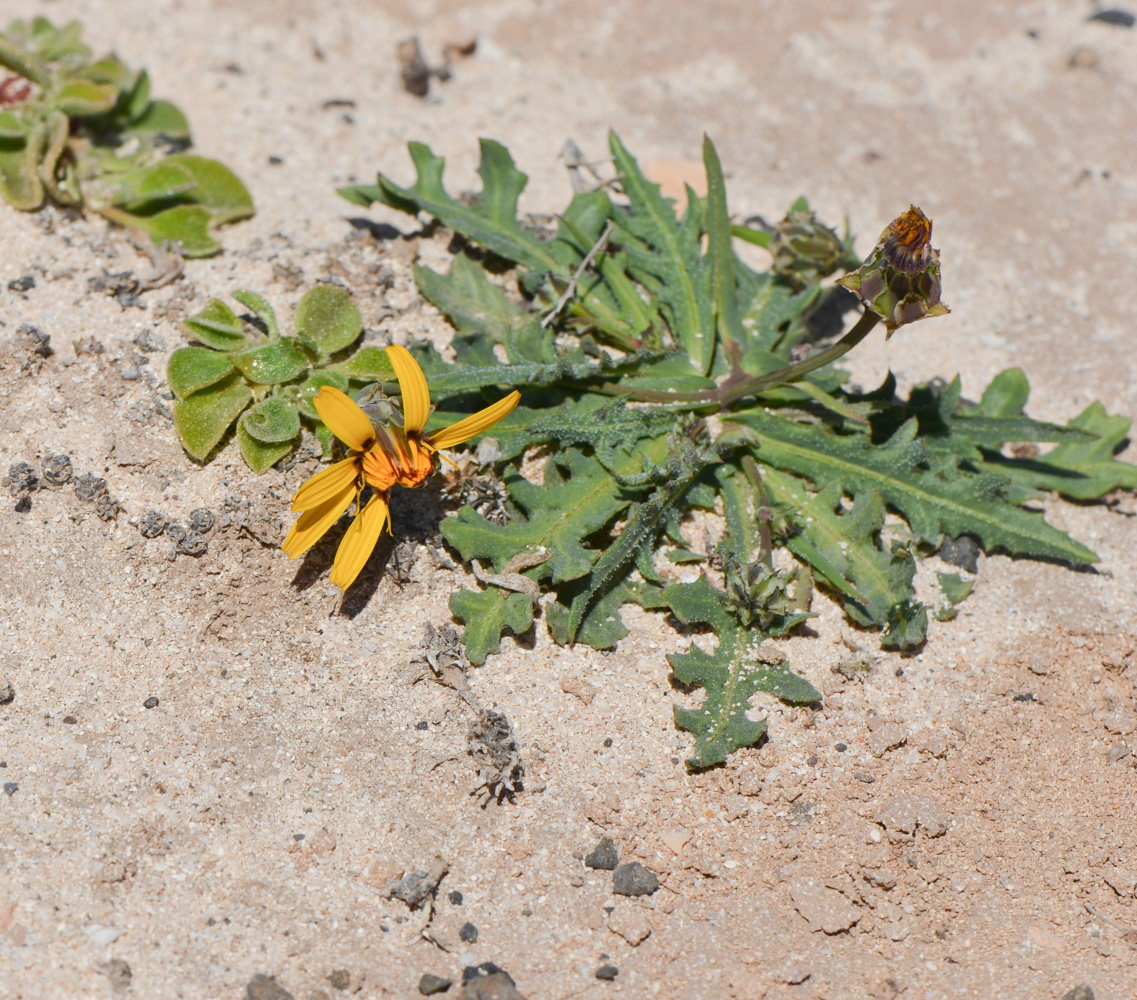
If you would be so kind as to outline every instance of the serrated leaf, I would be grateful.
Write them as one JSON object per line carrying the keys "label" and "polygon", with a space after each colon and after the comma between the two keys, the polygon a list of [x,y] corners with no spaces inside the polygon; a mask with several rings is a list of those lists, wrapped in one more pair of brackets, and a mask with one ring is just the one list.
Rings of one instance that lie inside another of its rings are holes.
{"label": "serrated leaf", "polygon": [[449,275],[443,275],[417,264],[414,273],[416,284],[427,300],[446,315],[459,334],[484,334],[494,343],[503,343],[512,330],[535,320],[531,313],[508,300],[502,290],[489,282],[481,265],[468,257],[459,255],[452,259]]}
{"label": "serrated leaf", "polygon": [[324,357],[334,354],[353,343],[362,334],[363,322],[358,309],[348,293],[343,289],[333,285],[320,285],[308,291],[302,298],[296,310],[295,325],[297,332],[313,340]]}
{"label": "serrated leaf", "polygon": [[837,435],[820,426],[795,423],[764,410],[754,409],[731,415],[730,419],[758,433],[759,457],[763,462],[808,478],[821,487],[834,483],[853,496],[876,489],[886,503],[901,512],[917,537],[936,543],[941,535],[973,534],[980,539],[985,549],[1000,548],[1013,554],[1055,558],[1078,564],[1093,563],[1098,559],[1092,551],[1046,523],[1043,517],[1006,502],[1003,481],[994,476],[970,474],[949,463],[931,467],[927,445],[916,437],[917,420],[908,420],[885,444],[873,445],[865,435]]}
{"label": "serrated leaf", "polygon": [[[671,203],[663,198],[657,185],[647,181],[635,160],[614,133],[610,133],[609,140],[622,188],[630,200],[630,210],[617,216],[617,238],[627,253],[630,265],[657,279],[659,304],[673,334],[699,373],[709,373],[715,350],[714,321],[711,285],[711,270],[700,255],[698,222],[690,211],[681,223],[677,221]],[[627,233],[632,239],[623,239],[622,233]]]}
{"label": "serrated leaf", "polygon": [[246,463],[255,474],[262,474],[292,451],[295,442],[289,441],[278,443],[265,443],[251,436],[245,428],[244,417],[238,424],[237,435],[240,451]]}
{"label": "serrated leaf", "polygon": [[534,618],[533,604],[529,596],[492,587],[480,593],[464,589],[450,596],[449,607],[453,615],[466,624],[463,640],[467,657],[475,665],[481,665],[488,655],[500,652],[500,637],[505,631],[517,636],[524,635],[532,625]]}
{"label": "serrated leaf", "polygon": [[278,397],[269,397],[255,404],[241,418],[241,427],[259,442],[265,444],[278,444],[282,442],[290,442],[300,433],[300,422],[296,406]]}
{"label": "serrated leaf", "polygon": [[553,553],[546,565],[553,583],[577,579],[589,573],[597,553],[584,547],[583,540],[608,525],[628,504],[630,500],[598,461],[573,448],[548,459],[542,486],[533,485],[512,469],[504,476],[504,485],[519,516],[504,525],[494,524],[468,506],[463,508],[456,517],[442,521],[441,535],[466,559],[489,560],[498,573],[511,558],[524,551],[538,552],[542,549]]}
{"label": "serrated leaf", "polygon": [[1061,444],[1042,457],[1022,459],[1008,458],[998,453],[987,453],[979,468],[1006,478],[1017,488],[1053,491],[1074,500],[1095,500],[1116,489],[1137,489],[1137,465],[1120,461],[1113,456],[1126,439],[1132,423],[1128,418],[1107,413],[1101,404],[1094,402],[1070,422],[1068,426],[1097,435],[1097,439],[1087,443]]}
{"label": "serrated leaf", "polygon": [[277,384],[289,381],[306,371],[311,361],[294,338],[283,337],[258,346],[230,354],[233,365],[250,381],[260,384]]}
{"label": "serrated leaf", "polygon": [[916,570],[915,560],[908,550],[901,548],[885,551],[878,538],[885,521],[885,506],[878,492],[872,490],[858,494],[851,509],[841,509],[842,489],[836,482],[827,485],[811,499],[799,480],[768,468],[763,478],[775,502],[794,511],[791,520],[797,530],[783,542],[799,559],[810,565],[821,579],[839,592],[846,612],[853,621],[862,626],[887,627],[895,606],[914,604],[913,578]]}
{"label": "serrated leaf", "polygon": [[881,636],[881,648],[896,650],[914,649],[923,644],[926,639],[928,623],[927,607],[920,602],[894,604],[889,610],[889,616]]}
{"label": "serrated leaf", "polygon": [[233,366],[226,354],[203,347],[184,347],[175,351],[170,359],[167,370],[167,380],[171,389],[179,399],[184,399],[194,393],[227,377],[233,370]]}
{"label": "serrated leaf", "polygon": [[280,335],[278,322],[275,311],[270,302],[261,294],[250,290],[243,289],[233,292],[233,297],[252,312],[264,326],[269,337],[276,337]]}
{"label": "serrated leaf", "polygon": [[953,605],[960,603],[969,596],[974,585],[974,581],[963,580],[958,573],[942,573],[936,573],[946,599]]}
{"label": "serrated leaf", "polygon": [[184,400],[175,400],[174,405],[175,424],[184,446],[191,455],[199,460],[204,461],[220,441],[232,424],[253,399],[253,392],[235,374],[224,381],[208,386]]}
{"label": "serrated leaf", "polygon": [[788,670],[783,662],[762,662],[757,653],[763,640],[784,635],[810,616],[803,614],[787,616],[770,629],[743,628],[727,610],[726,595],[712,587],[703,575],[695,583],[674,585],[663,591],[663,599],[683,624],[708,624],[718,636],[718,646],[710,654],[694,643],[686,653],[668,655],[668,661],[677,678],[687,686],[702,687],[707,695],[701,709],[674,708],[676,725],[697,735],[695,751],[686,764],[696,770],[722,763],[730,753],[755,745],[766,731],[766,720],[754,721],[747,717],[751,696],[759,691],[770,693],[785,701],[798,704],[820,701],[821,695],[809,682]]}
{"label": "serrated leaf", "polygon": [[187,318],[184,325],[189,335],[210,347],[220,351],[240,350],[249,344],[240,320],[230,307],[222,300],[214,298],[209,301],[201,311]]}

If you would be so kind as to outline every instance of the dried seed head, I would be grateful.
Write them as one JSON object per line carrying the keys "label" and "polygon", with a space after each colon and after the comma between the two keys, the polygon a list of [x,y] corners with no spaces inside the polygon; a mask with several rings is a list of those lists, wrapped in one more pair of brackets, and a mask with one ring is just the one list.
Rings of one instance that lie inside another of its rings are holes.
{"label": "dried seed head", "polygon": [[924,318],[946,314],[950,311],[940,298],[941,294],[939,252],[931,246],[932,222],[918,207],[913,206],[886,227],[870,255],[858,269],[838,279],[838,283],[856,293],[866,308],[875,313],[885,322],[888,337],[899,327]]}
{"label": "dried seed head", "polygon": [[775,227],[769,248],[773,258],[772,271],[798,286],[813,283],[831,274],[841,266],[848,253],[848,248],[833,230],[819,221],[812,210],[793,211]]}

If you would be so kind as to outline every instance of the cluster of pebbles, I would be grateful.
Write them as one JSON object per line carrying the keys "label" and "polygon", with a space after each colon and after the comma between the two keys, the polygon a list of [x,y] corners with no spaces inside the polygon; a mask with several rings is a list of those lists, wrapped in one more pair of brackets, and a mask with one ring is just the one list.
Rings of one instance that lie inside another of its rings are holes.
{"label": "cluster of pebbles", "polygon": [[[93,504],[96,514],[104,521],[114,520],[123,508],[116,498],[109,493],[106,479],[90,473],[75,475],[70,457],[64,454],[47,454],[38,470],[26,461],[10,465],[7,476],[0,482],[16,500],[14,509],[18,514],[31,511],[33,493],[43,489],[58,489],[72,484],[78,500]],[[138,529],[144,538],[153,539],[163,535],[171,540],[172,546],[168,558],[173,559],[179,554],[197,557],[207,552],[206,535],[215,527],[215,518],[212,512],[202,507],[189,512],[188,524],[177,523],[162,512],[153,509],[139,518]]]}

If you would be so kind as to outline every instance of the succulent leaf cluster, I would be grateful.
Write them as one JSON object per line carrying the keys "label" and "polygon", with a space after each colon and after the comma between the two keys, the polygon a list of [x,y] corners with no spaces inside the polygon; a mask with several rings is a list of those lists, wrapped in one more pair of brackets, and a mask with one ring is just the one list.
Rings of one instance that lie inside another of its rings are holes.
{"label": "succulent leaf cluster", "polygon": [[186,116],[170,101],[151,99],[149,74],[129,68],[113,54],[94,60],[76,21],[58,28],[41,16],[29,22],[14,20],[0,37],[0,84],[0,195],[16,208],[32,212],[49,200],[63,206],[87,206],[122,226],[146,231],[156,243],[175,242],[185,257],[201,257],[219,252],[213,229],[253,215],[253,199],[237,175],[218,161],[186,152],[192,143]]}
{"label": "succulent leaf cluster", "polygon": [[320,420],[312,399],[324,385],[347,392],[395,375],[384,350],[372,345],[350,352],[363,333],[362,317],[348,293],[337,286],[321,285],[306,292],[296,308],[293,335],[283,335],[274,308],[261,294],[246,290],[234,291],[233,298],[250,312],[240,315],[221,299],[214,299],[184,322],[187,335],[201,346],[180,347],[170,358],[166,378],[176,397],[173,417],[184,448],[195,458],[205,462],[235,423],[239,449],[250,468],[260,474],[293,451],[300,443],[303,424],[317,435],[325,454],[331,454],[332,434]]}

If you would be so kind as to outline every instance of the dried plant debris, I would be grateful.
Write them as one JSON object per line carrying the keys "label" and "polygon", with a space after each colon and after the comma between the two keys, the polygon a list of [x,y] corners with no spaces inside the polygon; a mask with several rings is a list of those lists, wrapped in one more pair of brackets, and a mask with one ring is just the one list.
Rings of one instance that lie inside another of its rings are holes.
{"label": "dried plant debris", "polygon": [[27,353],[21,364],[21,371],[32,373],[39,371],[45,360],[53,355],[54,351],[50,345],[50,335],[37,325],[29,323],[24,323],[19,326],[16,336],[17,342]]}
{"label": "dried plant debris", "polygon": [[468,743],[469,751],[478,769],[477,782],[470,794],[487,793],[486,804],[495,798],[499,803],[506,798],[513,799],[516,792],[521,790],[524,771],[518,742],[513,732],[512,726],[505,714],[491,709],[482,709],[477,718],[468,724]]}
{"label": "dried plant debris", "polygon": [[219,528],[234,528],[239,534],[252,539],[265,546],[274,548],[278,546],[285,536],[286,531],[284,520],[253,507],[250,499],[231,496],[225,499],[222,513],[217,522]]}
{"label": "dried plant debris", "polygon": [[5,481],[10,495],[17,498],[33,492],[39,488],[40,484],[39,475],[33,467],[26,462],[19,462],[10,466]]}
{"label": "dried plant debris", "polygon": [[43,461],[43,480],[50,486],[63,486],[71,482],[74,474],[70,457],[65,454],[48,454]]}

